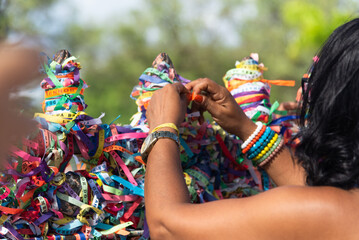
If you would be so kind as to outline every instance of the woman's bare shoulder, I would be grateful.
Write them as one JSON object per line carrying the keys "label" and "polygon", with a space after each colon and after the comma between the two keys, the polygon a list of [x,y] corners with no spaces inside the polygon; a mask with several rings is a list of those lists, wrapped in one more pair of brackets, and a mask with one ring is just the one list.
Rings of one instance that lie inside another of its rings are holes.
{"label": "woman's bare shoulder", "polygon": [[271,215],[274,223],[278,224],[282,223],[281,227],[277,230],[287,229],[287,233],[296,233],[292,239],[299,235],[299,239],[308,239],[309,236],[312,239],[359,239],[359,230],[356,225],[359,221],[359,190],[350,190],[350,191],[328,186],[317,187],[299,186],[284,186],[266,192],[255,197],[261,200],[270,201],[272,210],[263,205],[263,211],[269,213],[267,217]]}
{"label": "woman's bare shoulder", "polygon": [[359,204],[359,191],[347,191],[331,187],[312,187],[286,186],[276,188],[248,198],[221,200],[198,205],[186,204],[176,206],[166,220],[165,227],[168,231],[169,236],[175,239],[278,239],[359,239],[359,232],[356,225],[359,220],[359,213],[356,209]]}
{"label": "woman's bare shoulder", "polygon": [[[323,207],[335,208],[340,207],[343,211],[346,207],[350,208],[347,204],[351,205],[351,203],[358,203],[359,199],[359,189],[347,190],[329,186],[281,186],[283,187],[278,187],[264,193],[256,196],[256,197],[283,198],[290,201],[290,203],[294,204],[298,203],[298,201],[316,205],[319,204]],[[342,205],[345,201],[346,205]]]}

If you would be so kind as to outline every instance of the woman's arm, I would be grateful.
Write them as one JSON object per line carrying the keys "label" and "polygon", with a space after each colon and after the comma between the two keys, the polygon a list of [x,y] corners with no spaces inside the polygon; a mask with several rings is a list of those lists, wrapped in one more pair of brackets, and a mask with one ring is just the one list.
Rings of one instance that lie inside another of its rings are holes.
{"label": "woman's arm", "polygon": [[[145,185],[146,216],[152,239],[243,239],[329,239],[328,236],[335,238],[338,222],[335,216],[338,211],[338,199],[343,199],[341,194],[348,193],[339,193],[332,190],[304,187],[280,187],[249,198],[223,200],[201,204],[190,204],[188,191],[184,181],[177,144],[171,139],[159,139],[148,156]],[[163,123],[171,122],[178,125],[183,120],[186,103],[184,95],[187,91],[180,85],[169,85],[154,94],[147,111],[147,116],[151,129]],[[162,129],[176,133],[172,128]]]}
{"label": "woman's arm", "polygon": [[[209,112],[217,123],[224,129],[230,133],[234,134],[243,140],[245,140],[253,133],[256,128],[256,124],[246,116],[227,89],[221,86],[209,79],[205,78],[188,83],[185,87],[197,94],[206,93],[201,102],[197,102],[200,108]],[[297,164],[296,159],[293,159],[288,148],[283,148],[281,152],[268,164],[264,167],[265,169],[273,180],[278,186],[287,185],[305,185],[305,172],[303,168]]]}
{"label": "woman's arm", "polygon": [[[160,236],[168,231],[162,227],[166,225],[167,219],[162,217],[171,212],[172,207],[181,204],[189,203],[189,193],[183,178],[183,171],[181,165],[179,148],[174,140],[163,138],[157,141],[148,156],[147,161],[145,185],[146,216],[151,233],[152,238],[159,235]],[[183,121],[187,105],[188,105],[186,95],[189,91],[180,84],[166,85],[162,90],[154,93],[149,104],[146,114],[150,128],[150,132],[156,127],[164,123],[174,123],[177,127]],[[175,129],[169,128],[161,128],[161,130],[169,131],[176,133]]]}

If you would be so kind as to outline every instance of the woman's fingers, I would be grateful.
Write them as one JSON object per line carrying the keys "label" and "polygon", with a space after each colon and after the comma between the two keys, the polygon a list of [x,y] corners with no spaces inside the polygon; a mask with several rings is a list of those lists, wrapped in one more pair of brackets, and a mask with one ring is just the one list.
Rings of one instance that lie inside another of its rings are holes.
{"label": "woman's fingers", "polygon": [[193,92],[193,94],[198,94],[202,96],[200,101],[196,101],[196,104],[198,104],[202,110],[207,110],[211,114],[213,118],[222,128],[231,133],[242,135],[237,123],[242,122],[247,122],[248,119],[239,106],[229,91],[225,88],[219,85],[213,81],[207,78],[203,78],[189,83],[186,86],[187,89]]}
{"label": "woman's fingers", "polygon": [[207,96],[203,96],[201,100],[203,101],[199,102],[195,102],[200,105],[202,110],[206,110],[213,115],[214,114],[217,112],[218,112],[219,105],[209,97]]}
{"label": "woman's fingers", "polygon": [[297,102],[282,102],[279,106],[277,110],[281,111],[286,110],[284,111],[297,110],[299,107],[299,103]]}
{"label": "woman's fingers", "polygon": [[207,78],[201,78],[186,84],[186,88],[196,94],[200,94],[201,92],[205,92],[211,95],[211,94],[215,94],[218,90],[219,85],[213,81]]}
{"label": "woman's fingers", "polygon": [[188,105],[190,102],[187,96],[189,96],[187,95],[191,93],[189,91],[186,87],[185,88],[183,84],[179,83],[175,83],[171,85],[177,90],[177,91],[179,95],[182,102],[186,105]]}
{"label": "woman's fingers", "polygon": [[179,94],[189,93],[189,91],[183,84],[179,83],[175,83],[171,85],[174,86],[177,90]]}
{"label": "woman's fingers", "polygon": [[187,97],[188,91],[182,84],[176,84],[169,84],[160,90],[156,91],[153,95],[148,106],[146,114],[149,124],[151,129],[161,124],[166,123],[173,123],[178,126],[183,121],[186,110],[186,106],[188,105]]}
{"label": "woman's fingers", "polygon": [[[227,100],[227,97],[225,93],[228,92],[224,88],[213,81],[207,78],[200,78],[185,85],[186,88],[194,94],[198,96],[198,98],[194,98],[194,102],[201,106],[201,109],[209,111],[212,115],[216,113],[219,109],[218,108],[220,107],[219,103],[222,103]],[[229,92],[228,95],[230,95]]]}

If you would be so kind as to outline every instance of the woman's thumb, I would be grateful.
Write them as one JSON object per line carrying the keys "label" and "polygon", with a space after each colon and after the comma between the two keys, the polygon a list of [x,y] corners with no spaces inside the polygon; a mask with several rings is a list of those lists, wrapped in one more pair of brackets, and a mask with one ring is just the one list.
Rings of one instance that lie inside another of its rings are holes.
{"label": "woman's thumb", "polygon": [[209,111],[211,113],[213,112],[214,104],[212,100],[207,96],[200,95],[194,94],[193,98],[193,102],[194,101],[199,105],[205,110]]}

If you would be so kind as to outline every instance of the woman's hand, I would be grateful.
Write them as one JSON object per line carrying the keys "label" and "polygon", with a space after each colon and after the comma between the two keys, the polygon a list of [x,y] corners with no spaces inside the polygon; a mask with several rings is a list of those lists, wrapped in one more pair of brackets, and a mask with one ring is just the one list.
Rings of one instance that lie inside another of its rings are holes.
{"label": "woman's hand", "polygon": [[29,49],[17,44],[0,43],[0,107],[2,114],[0,121],[1,130],[0,141],[0,167],[8,152],[9,146],[18,142],[21,137],[25,136],[33,130],[36,122],[26,118],[24,115],[18,114],[20,105],[16,97],[11,99],[10,95],[13,93],[18,93],[18,90],[37,79],[40,75],[38,71],[40,64],[38,60],[38,52],[34,49]]}
{"label": "woman's hand", "polygon": [[189,92],[183,85],[179,83],[169,84],[160,90],[156,91],[153,95],[148,106],[146,114],[150,129],[150,132],[156,127],[161,124],[166,123],[174,123],[178,127],[183,121],[185,116],[186,110],[188,103],[187,97],[186,97]]}
{"label": "woman's hand", "polygon": [[215,121],[224,129],[229,132],[238,136],[244,140],[253,132],[256,126],[244,113],[228,90],[211,80],[207,78],[203,78],[196,80],[189,83],[185,86],[188,90],[192,90],[194,94],[198,94],[204,97],[202,99],[198,98],[194,100],[196,104],[198,104],[200,108],[207,110],[212,116]]}

